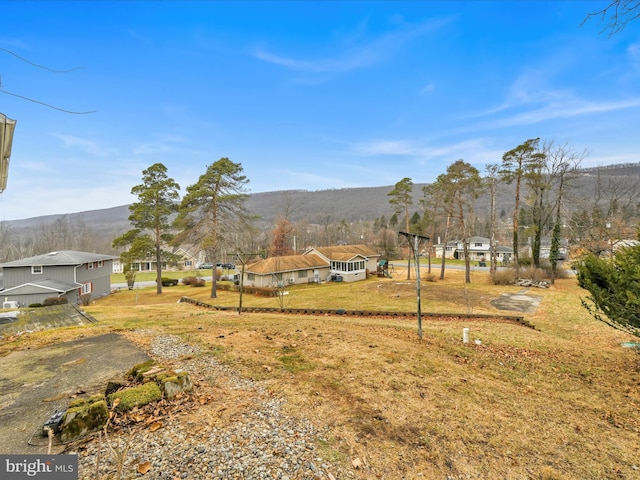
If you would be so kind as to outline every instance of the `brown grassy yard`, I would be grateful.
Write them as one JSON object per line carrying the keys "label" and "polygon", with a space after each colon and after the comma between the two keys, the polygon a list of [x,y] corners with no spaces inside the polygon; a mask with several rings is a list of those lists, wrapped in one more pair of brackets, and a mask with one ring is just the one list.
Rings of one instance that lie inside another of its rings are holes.
{"label": "brown grassy yard", "polygon": [[[85,308],[100,321],[97,325],[37,333],[0,342],[0,353],[82,335],[120,331],[143,347],[151,341],[142,329],[181,335],[187,342],[199,345],[245,375],[261,382],[270,390],[287,399],[288,413],[310,417],[319,426],[328,426],[330,434],[319,448],[326,460],[341,462],[353,471],[355,478],[415,479],[450,478],[498,479],[640,479],[640,374],[638,354],[619,345],[632,338],[590,318],[580,305],[581,292],[574,279],[565,279],[548,289],[528,292],[544,297],[537,313],[524,316],[537,330],[510,323],[475,319],[466,321],[426,317],[423,321],[424,339],[419,341],[414,319],[234,313],[204,309],[176,301],[184,295],[219,305],[238,305],[237,293],[221,292],[218,299],[209,299],[209,288],[169,287],[158,297],[154,288],[118,292]],[[415,311],[415,284],[399,271],[394,280],[373,278],[354,284],[338,283],[295,287],[284,299],[289,308],[331,308]],[[474,272],[470,286],[463,283],[462,271],[447,271],[447,280],[422,283],[422,312],[512,314],[495,310],[488,302],[503,292],[518,292],[521,288],[489,285],[486,272]],[[278,307],[278,300],[245,295],[243,305]],[[479,338],[483,344],[461,344],[462,327],[470,327],[472,339]],[[360,468],[352,468],[355,458],[361,462]]]}

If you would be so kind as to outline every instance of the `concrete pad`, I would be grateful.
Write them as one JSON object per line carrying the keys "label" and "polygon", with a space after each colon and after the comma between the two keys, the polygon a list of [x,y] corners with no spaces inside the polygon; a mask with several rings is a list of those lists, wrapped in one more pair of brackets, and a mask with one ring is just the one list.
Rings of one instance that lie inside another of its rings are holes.
{"label": "concrete pad", "polygon": [[509,293],[505,293],[494,299],[490,302],[492,306],[500,310],[515,311],[525,313],[535,313],[542,300],[542,296],[532,295],[523,292],[519,292],[514,294]]}
{"label": "concrete pad", "polygon": [[[133,366],[150,358],[123,336],[114,333],[85,338],[35,350],[18,351],[0,358],[0,425],[2,425],[0,439],[0,454],[39,454],[47,452],[48,438],[39,436],[42,425],[56,409],[64,409],[77,392],[96,393],[105,389],[107,380],[123,374]],[[62,450],[63,446],[57,444],[52,453]]]}

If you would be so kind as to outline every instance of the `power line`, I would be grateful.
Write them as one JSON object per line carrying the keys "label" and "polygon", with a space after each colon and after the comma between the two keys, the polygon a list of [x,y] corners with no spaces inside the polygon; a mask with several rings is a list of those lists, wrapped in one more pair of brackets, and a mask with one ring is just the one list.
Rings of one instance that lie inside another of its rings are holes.
{"label": "power line", "polygon": [[[21,95],[10,92],[2,89],[1,76],[0,78],[0,92],[11,96],[25,100],[45,106],[52,109],[66,113],[79,115],[86,114],[95,113],[95,110],[91,111],[78,112],[65,109]],[[85,68],[83,67],[75,67],[71,69],[63,70],[57,70],[32,62],[10,50],[0,47],[0,51],[5,52],[32,66],[46,70],[53,73],[66,73]]]}
{"label": "power line", "polygon": [[60,108],[34,99],[13,93],[4,90],[0,88],[0,93],[9,95],[35,103],[57,110],[65,113],[74,114],[88,114],[97,112],[95,110],[91,111],[79,112],[72,111]]}
{"label": "power line", "polygon": [[54,73],[66,73],[85,68],[83,67],[75,67],[70,69],[64,70],[57,70],[32,62],[10,50],[0,47],[0,50],[5,52],[15,57],[28,64],[48,71]]}

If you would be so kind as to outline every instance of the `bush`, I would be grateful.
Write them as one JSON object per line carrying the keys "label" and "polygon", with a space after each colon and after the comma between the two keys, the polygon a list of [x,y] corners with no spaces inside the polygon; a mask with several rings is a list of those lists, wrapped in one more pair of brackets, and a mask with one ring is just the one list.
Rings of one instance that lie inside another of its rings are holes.
{"label": "bush", "polygon": [[33,303],[28,305],[28,308],[39,308],[45,306],[40,303]]}
{"label": "bush", "polygon": [[527,256],[523,256],[519,258],[518,261],[520,267],[527,267],[533,265],[533,261],[531,257]]}
{"label": "bush", "polygon": [[178,284],[178,280],[167,277],[162,277],[161,282],[162,286],[174,286]]}
{"label": "bush", "polygon": [[192,285],[197,279],[197,277],[193,276],[190,276],[182,278],[182,284],[185,285]]}
{"label": "bush", "polygon": [[539,282],[543,281],[547,276],[545,270],[541,268],[536,268],[532,266],[527,267],[519,269],[519,278],[531,279],[532,281]]}
{"label": "bush", "polygon": [[79,298],[81,305],[86,306],[88,306],[91,302],[91,298],[92,298],[90,293],[86,293],[88,294],[81,294]]}
{"label": "bush", "polygon": [[204,279],[200,278],[196,278],[189,284],[193,287],[204,287],[206,282],[205,281]]}
{"label": "bush", "polygon": [[497,285],[508,285],[512,284],[515,280],[515,270],[512,268],[502,268],[497,270],[491,277],[492,284]]}
{"label": "bush", "polygon": [[46,298],[43,303],[44,306],[60,305],[64,304],[68,304],[68,299],[65,297],[49,297],[51,298]]}
{"label": "bush", "polygon": [[257,296],[272,297],[276,297],[278,294],[278,289],[273,287],[261,287],[247,286],[243,286],[244,293],[253,294]]}

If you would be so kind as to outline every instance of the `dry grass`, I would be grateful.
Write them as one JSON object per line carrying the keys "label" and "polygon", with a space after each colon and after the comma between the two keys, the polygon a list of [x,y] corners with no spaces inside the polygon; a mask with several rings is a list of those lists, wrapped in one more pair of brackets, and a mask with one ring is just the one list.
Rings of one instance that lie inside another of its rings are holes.
{"label": "dry grass", "polygon": [[[303,317],[211,311],[176,302],[183,294],[207,302],[210,288],[170,287],[158,298],[154,290],[122,291],[85,308],[100,321],[99,325],[34,334],[0,343],[3,351],[106,330],[120,331],[143,346],[152,339],[138,331],[148,329],[181,335],[188,341],[200,345],[245,375],[264,383],[271,391],[286,398],[291,415],[306,415],[331,432],[319,448],[325,459],[350,466],[353,459],[360,458],[363,467],[353,470],[355,478],[375,478],[578,479],[640,478],[640,440],[638,355],[618,345],[629,337],[591,319],[580,306],[580,291],[573,279],[565,279],[549,289],[531,292],[544,297],[536,314],[524,316],[539,329],[534,330],[513,324],[478,320],[424,319],[424,340],[417,339],[415,320],[391,318],[355,318],[340,316]],[[395,280],[372,279],[354,284],[309,285],[291,289],[285,303],[292,308],[380,309],[410,311],[415,309],[415,285],[399,272]],[[422,285],[423,312],[498,313],[488,302],[501,293],[521,288],[492,285],[486,273],[474,272],[471,286],[462,284],[462,272],[451,271],[446,280]],[[243,304],[278,307],[277,300],[245,296]],[[222,292],[212,303],[237,306],[238,294]],[[482,339],[482,345],[462,345],[461,328],[471,327],[471,337]]]}

